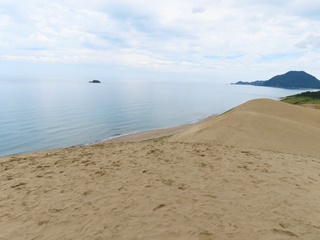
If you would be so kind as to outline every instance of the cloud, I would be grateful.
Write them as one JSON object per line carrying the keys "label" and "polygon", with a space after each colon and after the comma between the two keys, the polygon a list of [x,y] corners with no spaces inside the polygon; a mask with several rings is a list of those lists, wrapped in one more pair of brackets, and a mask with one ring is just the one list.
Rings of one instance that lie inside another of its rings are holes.
{"label": "cloud", "polygon": [[301,41],[296,44],[297,47],[303,49],[313,49],[315,50],[320,49],[320,35],[310,34],[305,39]]}
{"label": "cloud", "polygon": [[66,63],[115,64],[143,69],[190,71],[224,70],[237,69],[244,71],[252,70],[270,71],[272,67],[287,67],[294,66],[303,59],[305,66],[310,56],[310,51],[318,55],[320,42],[317,32],[320,20],[315,13],[320,9],[320,4],[313,0],[256,1],[250,0],[238,1],[178,0],[174,1],[164,0],[160,1],[134,0],[105,1],[101,0],[79,1],[71,0],[67,1],[27,0],[22,2],[15,0],[3,0],[0,4],[0,59],[8,61],[53,62]]}

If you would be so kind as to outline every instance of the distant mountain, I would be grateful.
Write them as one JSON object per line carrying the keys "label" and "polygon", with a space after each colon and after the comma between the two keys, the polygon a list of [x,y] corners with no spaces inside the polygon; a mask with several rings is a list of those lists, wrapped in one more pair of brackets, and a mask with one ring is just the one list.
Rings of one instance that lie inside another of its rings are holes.
{"label": "distant mountain", "polygon": [[247,82],[239,81],[233,84],[242,85],[250,85],[259,86],[263,86],[264,82],[267,82],[265,81],[260,80],[252,82]]}
{"label": "distant mountain", "polygon": [[249,85],[260,86],[275,87],[279,88],[296,89],[320,89],[320,81],[315,77],[303,71],[290,71],[282,75],[278,75],[268,80],[264,81],[258,80],[259,81],[249,82],[244,82],[240,81],[234,84],[241,85]]}

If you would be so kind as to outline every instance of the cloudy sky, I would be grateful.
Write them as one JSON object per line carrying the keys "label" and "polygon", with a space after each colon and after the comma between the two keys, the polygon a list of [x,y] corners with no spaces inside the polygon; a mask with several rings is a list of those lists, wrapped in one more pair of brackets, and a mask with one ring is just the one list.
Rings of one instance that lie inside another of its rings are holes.
{"label": "cloudy sky", "polygon": [[186,78],[197,79],[201,78],[218,81],[226,81],[267,79],[290,70],[304,70],[320,79],[320,0],[165,0],[52,0],[0,0],[0,77],[55,77],[106,78]]}

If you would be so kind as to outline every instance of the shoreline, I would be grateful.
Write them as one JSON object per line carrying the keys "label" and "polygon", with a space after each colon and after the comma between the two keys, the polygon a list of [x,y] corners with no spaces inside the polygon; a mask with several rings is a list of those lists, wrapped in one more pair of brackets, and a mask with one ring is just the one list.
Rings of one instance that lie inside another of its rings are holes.
{"label": "shoreline", "polygon": [[[38,152],[47,151],[58,149],[71,147],[76,146],[87,146],[104,143],[111,143],[132,142],[143,141],[149,139],[163,137],[175,134],[185,130],[190,127],[205,122],[222,114],[223,113],[217,113],[205,116],[205,117],[195,121],[195,122],[188,123],[172,127],[156,129],[147,130],[143,130],[131,133],[126,133],[121,135],[104,138],[96,141],[92,141],[85,143],[75,144],[59,147],[49,148],[45,148],[34,150],[23,150],[23,152],[18,152],[10,153],[7,155],[0,155],[0,158],[9,156],[14,155],[18,155]],[[283,96],[278,99],[280,101]],[[229,111],[230,109],[226,110]]]}
{"label": "shoreline", "polygon": [[197,121],[196,122],[184,124],[173,127],[159,129],[140,131],[141,132],[131,133],[126,135],[118,136],[96,143],[89,145],[93,145],[103,143],[115,143],[136,142],[142,141],[169,136],[183,131],[189,128],[199,124],[207,122],[219,116],[221,114],[213,114]]}
{"label": "shoreline", "polygon": [[163,137],[170,136],[183,131],[198,124],[204,123],[213,119],[219,116],[221,114],[213,114],[208,116],[194,122],[180,125],[173,127],[163,128],[159,129],[145,130],[127,134],[122,135],[113,137],[103,140],[91,143],[85,144],[68,146],[56,148],[49,149],[45,149],[34,151],[18,153],[9,154],[9,155],[0,156],[0,158],[7,158],[13,156],[29,154],[35,154],[43,152],[53,151],[57,150],[66,149],[72,147],[81,147],[92,146],[100,144],[109,143],[118,143],[137,142]]}
{"label": "shoreline", "polygon": [[[190,128],[199,124],[204,123],[213,119],[219,116],[224,113],[218,114],[212,114],[194,122],[184,124],[172,127],[156,129],[146,130],[139,131],[112,137],[102,140],[95,142],[84,144],[61,147],[49,149],[45,149],[28,152],[16,153],[11,154],[2,156],[0,158],[7,157],[14,155],[32,154],[33,153],[48,151],[67,148],[70,147],[77,147],[88,146],[105,143],[118,143],[135,142],[144,141],[157,138],[166,137],[179,133]],[[281,97],[276,100],[280,101],[287,97]],[[303,106],[310,108],[315,108],[313,105],[311,106]],[[232,108],[226,111],[227,112],[234,108]]]}

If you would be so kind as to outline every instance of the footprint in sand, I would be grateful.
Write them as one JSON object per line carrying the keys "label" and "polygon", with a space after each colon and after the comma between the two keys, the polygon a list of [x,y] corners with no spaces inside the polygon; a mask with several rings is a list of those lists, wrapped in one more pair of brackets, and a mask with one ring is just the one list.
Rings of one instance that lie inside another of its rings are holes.
{"label": "footprint in sand", "polygon": [[155,211],[162,208],[166,206],[165,204],[161,204],[159,205],[152,210]]}
{"label": "footprint in sand", "polygon": [[294,237],[299,237],[299,236],[290,231],[286,230],[279,229],[275,228],[273,228],[272,231],[273,234],[281,235],[285,236]]}
{"label": "footprint in sand", "polygon": [[27,183],[22,182],[11,186],[11,188],[18,188],[27,184]]}

